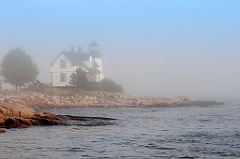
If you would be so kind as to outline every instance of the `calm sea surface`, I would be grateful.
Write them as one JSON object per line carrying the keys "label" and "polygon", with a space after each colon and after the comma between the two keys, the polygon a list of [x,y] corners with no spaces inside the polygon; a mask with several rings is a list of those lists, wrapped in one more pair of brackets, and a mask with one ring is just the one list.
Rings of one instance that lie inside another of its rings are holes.
{"label": "calm sea surface", "polygon": [[67,126],[32,127],[24,129],[9,129],[6,133],[0,134],[0,158],[11,159],[16,158],[20,158],[24,159],[29,158],[44,158],[73,159],[84,158],[97,159],[106,158],[119,159],[123,158],[136,159],[159,158],[230,158],[228,159],[240,158],[240,104],[230,105],[203,107],[162,107],[140,108],[95,108],[61,109],[43,110],[46,111],[61,114],[65,114],[85,116],[95,116],[116,118],[118,120],[104,123],[82,123],[77,125]]}

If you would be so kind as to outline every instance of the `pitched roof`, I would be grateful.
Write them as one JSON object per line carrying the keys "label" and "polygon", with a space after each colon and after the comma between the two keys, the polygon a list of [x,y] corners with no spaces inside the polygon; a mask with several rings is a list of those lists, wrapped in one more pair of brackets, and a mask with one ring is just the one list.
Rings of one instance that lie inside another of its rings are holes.
{"label": "pitched roof", "polygon": [[87,65],[82,62],[84,61],[88,61],[91,55],[87,53],[78,53],[74,52],[62,51],[58,56],[51,64],[52,65],[58,57],[62,54],[74,65],[83,67],[84,68],[89,72],[87,73],[96,74],[100,73],[102,72],[95,67],[99,67],[99,66],[94,60],[94,67],[92,68],[88,67]]}
{"label": "pitched roof", "polygon": [[90,54],[84,53],[76,53],[64,51],[62,51],[53,61],[51,64],[51,66],[52,66],[54,62],[58,59],[59,56],[63,54],[64,55],[67,57],[70,62],[72,62],[73,65],[79,65],[80,60],[81,61],[85,61],[89,60],[90,56]]}
{"label": "pitched roof", "polygon": [[95,67],[91,68],[89,67],[85,68],[90,72],[88,73],[94,74],[98,74],[102,72]]}
{"label": "pitched roof", "polygon": [[96,68],[98,66],[94,67],[89,67],[85,64],[82,62],[81,63],[79,66],[81,66],[87,70],[89,72],[87,73],[94,74],[98,74],[102,72]]}
{"label": "pitched roof", "polygon": [[93,67],[99,67],[99,66],[95,60],[93,65],[95,66]]}
{"label": "pitched roof", "polygon": [[73,64],[74,65],[80,65],[81,61],[88,61],[90,57],[90,54],[82,53],[78,53],[66,52],[62,52]]}

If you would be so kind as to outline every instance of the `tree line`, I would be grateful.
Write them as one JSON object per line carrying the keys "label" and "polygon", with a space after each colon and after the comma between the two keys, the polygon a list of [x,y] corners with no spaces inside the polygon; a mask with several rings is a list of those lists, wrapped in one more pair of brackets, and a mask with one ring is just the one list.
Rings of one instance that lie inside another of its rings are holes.
{"label": "tree line", "polygon": [[[36,80],[38,85],[40,82],[36,79],[39,73],[39,69],[38,69],[36,64],[33,61],[30,55],[26,54],[26,52],[20,48],[16,48],[11,50],[4,56],[0,65],[0,69],[1,67],[0,73],[2,77],[2,82],[7,83],[14,86],[16,90],[16,91],[23,86],[29,86]],[[81,88],[85,90],[92,91],[104,91],[119,92],[123,92],[123,89],[121,85],[117,84],[112,80],[108,79],[104,79],[100,82],[93,82],[89,81],[85,71],[84,71],[80,68],[78,68],[71,76],[69,84],[70,85],[74,87]]]}

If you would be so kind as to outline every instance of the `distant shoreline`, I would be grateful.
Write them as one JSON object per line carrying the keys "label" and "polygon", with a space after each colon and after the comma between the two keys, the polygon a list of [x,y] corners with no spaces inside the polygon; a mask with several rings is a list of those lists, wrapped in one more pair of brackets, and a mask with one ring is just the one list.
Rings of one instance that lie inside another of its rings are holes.
{"label": "distant shoreline", "polygon": [[7,94],[5,95],[1,94],[0,99],[0,104],[2,101],[12,104],[16,104],[15,103],[24,105],[31,108],[38,109],[61,108],[67,108],[74,107],[72,108],[81,107],[140,107],[157,106],[161,107],[166,106],[200,106],[219,105],[223,104],[222,102],[210,101],[193,100],[183,97],[164,98],[162,97],[141,97],[130,95],[123,93],[108,92],[92,91],[85,92],[80,94],[66,95],[50,95],[45,93],[27,92],[22,91],[17,94]]}

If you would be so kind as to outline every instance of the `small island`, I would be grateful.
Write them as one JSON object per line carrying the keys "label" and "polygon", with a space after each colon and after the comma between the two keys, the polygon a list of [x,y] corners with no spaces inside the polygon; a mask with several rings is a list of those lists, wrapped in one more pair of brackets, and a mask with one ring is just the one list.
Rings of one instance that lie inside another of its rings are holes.
{"label": "small island", "polygon": [[[154,97],[139,97],[131,95],[124,93],[110,92],[98,91],[84,91],[80,89],[72,88],[50,88],[43,90],[46,92],[28,91],[19,91],[17,95],[15,92],[9,91],[1,91],[0,100],[0,128],[24,128],[31,126],[61,125],[68,125],[69,121],[74,120],[84,121],[89,120],[116,120],[111,118],[93,117],[83,117],[64,115],[59,115],[53,114],[49,112],[45,113],[39,113],[35,110],[41,110],[55,108],[70,108],[93,107],[158,107],[181,106],[203,106],[218,105],[222,104],[221,102],[207,101],[194,100],[188,99],[184,97],[166,98]],[[5,132],[5,130],[1,129],[0,132]]]}

